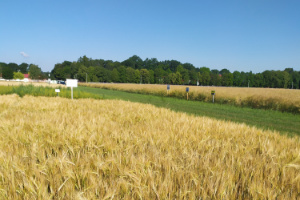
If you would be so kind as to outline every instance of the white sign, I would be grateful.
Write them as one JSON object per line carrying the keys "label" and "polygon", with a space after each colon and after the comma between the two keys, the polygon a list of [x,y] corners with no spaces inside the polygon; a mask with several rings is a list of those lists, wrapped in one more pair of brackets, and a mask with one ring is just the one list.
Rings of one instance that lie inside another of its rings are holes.
{"label": "white sign", "polygon": [[69,87],[78,87],[78,80],[76,79],[67,79],[66,82],[66,86]]}
{"label": "white sign", "polygon": [[55,92],[58,92],[56,93],[60,92],[60,89],[55,89]]}

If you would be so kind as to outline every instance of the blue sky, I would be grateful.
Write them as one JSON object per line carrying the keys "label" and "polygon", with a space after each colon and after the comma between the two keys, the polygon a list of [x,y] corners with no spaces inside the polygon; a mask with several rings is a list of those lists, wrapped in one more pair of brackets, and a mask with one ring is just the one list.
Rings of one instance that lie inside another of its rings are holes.
{"label": "blue sky", "polygon": [[236,70],[257,73],[266,70],[283,70],[288,66],[300,71],[300,1],[293,0],[203,0],[75,0],[0,0],[0,62],[14,62],[18,64],[24,62],[36,64],[44,71],[51,71],[56,63],[60,63],[66,60],[75,62],[81,56],[85,55],[89,58],[122,61],[134,55],[138,55],[143,59],[156,57],[159,61],[175,59],[183,63],[191,63],[196,67],[204,66],[219,70],[226,68],[232,72]]}

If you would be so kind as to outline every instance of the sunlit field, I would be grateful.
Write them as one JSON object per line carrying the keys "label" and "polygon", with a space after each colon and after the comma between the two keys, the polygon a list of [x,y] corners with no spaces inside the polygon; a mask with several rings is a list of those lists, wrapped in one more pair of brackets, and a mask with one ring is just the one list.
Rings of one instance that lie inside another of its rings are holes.
{"label": "sunlit field", "polygon": [[210,119],[205,117],[196,117],[149,105],[113,100],[97,100],[89,99],[71,100],[66,98],[25,96],[21,98],[16,95],[0,96],[0,164],[0,199],[277,199],[298,199],[300,190],[299,173],[300,163],[299,156],[300,142],[298,137],[289,138],[276,132],[264,131],[244,125]]}
{"label": "sunlit field", "polygon": [[215,91],[214,99],[216,103],[233,104],[239,106],[245,106],[255,108],[259,108],[276,110],[296,113],[300,113],[300,90],[283,89],[263,88],[249,88],[227,87],[217,87],[195,86],[187,86],[171,85],[169,93],[167,91],[167,85],[136,84],[118,84],[96,83],[80,83],[80,85],[85,86],[119,90],[147,94],[151,94],[163,96],[167,96],[179,98],[187,98],[186,87],[189,87],[189,100],[203,101],[208,102],[212,102],[212,98],[211,91]]}
{"label": "sunlit field", "polygon": [[52,87],[66,87],[65,85],[59,84],[51,84],[44,82],[25,82],[9,81],[0,81],[0,86],[18,86],[22,85],[26,86],[27,85],[39,86]]}

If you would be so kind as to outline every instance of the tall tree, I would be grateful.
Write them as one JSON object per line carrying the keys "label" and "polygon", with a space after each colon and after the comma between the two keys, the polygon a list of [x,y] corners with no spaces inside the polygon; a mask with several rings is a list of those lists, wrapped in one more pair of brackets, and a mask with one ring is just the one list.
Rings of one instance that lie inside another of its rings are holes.
{"label": "tall tree", "polygon": [[2,70],[6,65],[7,67],[7,64],[2,62],[0,62],[0,77],[3,77],[1,76],[2,74]]}
{"label": "tall tree", "polygon": [[150,74],[148,70],[146,69],[141,69],[140,71],[141,79],[141,83],[146,83],[146,84],[150,83]]}
{"label": "tall tree", "polygon": [[88,75],[88,68],[82,64],[80,62],[78,71],[77,76],[77,77],[79,81],[87,82],[88,80],[87,73]]}
{"label": "tall tree", "polygon": [[176,77],[176,81],[175,84],[179,85],[183,83],[183,81],[181,73],[177,72],[175,73]]}
{"label": "tall tree", "polygon": [[242,82],[241,77],[241,73],[238,71],[234,71],[233,74],[233,85],[239,87],[241,86]]}
{"label": "tall tree", "polygon": [[14,63],[9,63],[8,66],[9,67],[11,68],[13,72],[15,72],[19,71],[19,67],[18,64]]}
{"label": "tall tree", "polygon": [[258,73],[254,75],[254,81],[253,86],[256,87],[263,87],[263,75],[260,73]]}
{"label": "tall tree", "polygon": [[196,85],[197,83],[198,80],[199,82],[198,75],[197,76],[198,72],[196,72],[196,69],[193,69],[188,71],[189,72],[189,76],[191,81],[190,84],[192,85]]}
{"label": "tall tree", "polygon": [[2,65],[2,77],[5,79],[13,79],[13,71],[8,65],[4,65],[3,67]]}
{"label": "tall tree", "polygon": [[199,70],[199,81],[201,85],[209,85],[211,77],[210,75],[210,71],[209,68],[205,67],[201,67]]}
{"label": "tall tree", "polygon": [[149,82],[150,84],[154,84],[155,83],[154,72],[154,71],[150,69],[149,72]]}
{"label": "tall tree", "polygon": [[182,79],[183,84],[190,84],[190,80],[189,71],[187,69],[183,69],[181,73],[180,73],[182,77],[183,81]]}
{"label": "tall tree", "polygon": [[222,69],[220,72],[221,76],[222,74],[221,79],[222,81],[221,82],[222,86],[232,86],[233,84],[233,76],[228,69]]}
{"label": "tall tree", "polygon": [[117,67],[119,68],[117,69],[119,73],[119,80],[121,83],[125,83],[127,81],[126,76],[126,68],[123,66],[119,66],[121,67]]}
{"label": "tall tree", "polygon": [[88,76],[90,81],[93,82],[98,82],[98,77],[96,75],[95,67],[91,66],[88,68]]}
{"label": "tall tree", "polygon": [[131,67],[127,67],[126,70],[126,75],[127,81],[125,82],[131,83],[135,83],[135,70]]}
{"label": "tall tree", "polygon": [[134,69],[142,69],[143,65],[143,61],[139,56],[135,55],[131,57],[126,60],[124,60],[121,64],[127,67],[132,67]]}
{"label": "tall tree", "polygon": [[290,81],[291,83],[289,88],[298,89],[300,89],[300,72],[294,71],[291,73],[291,81]]}
{"label": "tall tree", "polygon": [[184,69],[190,70],[188,71],[192,70],[195,70],[195,67],[190,63],[185,63],[181,65],[185,68]]}
{"label": "tall tree", "polygon": [[284,88],[288,88],[288,87],[290,80],[290,76],[288,72],[284,71],[282,72],[283,80],[283,86]]}
{"label": "tall tree", "polygon": [[212,70],[211,71],[211,79],[210,84],[216,86],[221,86],[221,74],[219,74],[219,70],[214,69]]}
{"label": "tall tree", "polygon": [[181,73],[184,69],[182,65],[178,65],[176,68],[176,72],[177,72]]}
{"label": "tall tree", "polygon": [[182,64],[178,61],[176,60],[172,60],[170,61],[169,62],[169,67],[172,72],[176,72],[177,67],[179,67],[177,66]]}
{"label": "tall tree", "polygon": [[105,78],[104,75],[105,77],[105,68],[102,66],[96,66],[95,69],[95,74],[97,77],[99,82],[104,82]]}
{"label": "tall tree", "polygon": [[62,64],[55,64],[54,68],[51,72],[57,81],[58,80],[65,80],[66,76],[65,78],[65,71]]}
{"label": "tall tree", "polygon": [[162,66],[161,65],[159,66],[154,70],[154,74],[155,82],[159,84],[163,84],[164,82],[164,77],[166,76],[166,72],[164,71]]}
{"label": "tall tree", "polygon": [[107,82],[112,82],[111,77],[112,71],[105,69],[104,70],[104,80],[102,81]]}
{"label": "tall tree", "polygon": [[146,58],[144,61],[144,63],[143,67],[148,70],[155,70],[157,67],[159,63],[157,59],[156,58],[152,58],[150,59]]}
{"label": "tall tree", "polygon": [[176,84],[176,74],[175,73],[172,73],[168,74],[168,76],[167,83],[172,84]]}
{"label": "tall tree", "polygon": [[38,65],[31,64],[29,67],[29,77],[32,79],[37,80],[41,78],[41,74],[42,72],[40,68],[39,69]]}
{"label": "tall tree", "polygon": [[139,70],[137,68],[135,71],[135,83],[141,83],[141,75]]}
{"label": "tall tree", "polygon": [[111,77],[112,82],[120,82],[120,78],[118,70],[116,68],[112,70]]}
{"label": "tall tree", "polygon": [[20,72],[24,74],[27,74],[29,69],[29,64],[25,63],[21,63],[23,64],[20,64],[18,68],[19,68]]}
{"label": "tall tree", "polygon": [[84,56],[79,58],[78,61],[79,62],[84,65],[84,66],[89,67],[91,63],[90,62],[91,59],[87,58],[87,57],[85,54]]}

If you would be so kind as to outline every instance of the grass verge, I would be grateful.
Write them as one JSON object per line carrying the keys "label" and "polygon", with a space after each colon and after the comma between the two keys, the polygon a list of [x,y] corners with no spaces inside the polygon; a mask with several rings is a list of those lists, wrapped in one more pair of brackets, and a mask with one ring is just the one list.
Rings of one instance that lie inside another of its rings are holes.
{"label": "grass verge", "polygon": [[[60,89],[60,91],[57,95],[54,88],[52,87],[44,86],[24,85],[18,85],[16,86],[0,86],[0,95],[16,94],[22,97],[26,95],[38,96],[53,97],[58,96],[66,98],[71,98],[71,89],[69,88],[62,87],[58,87],[55,89]],[[73,92],[73,99],[86,98],[101,99],[101,96],[95,93],[88,93],[83,90],[78,90],[74,89]]]}

